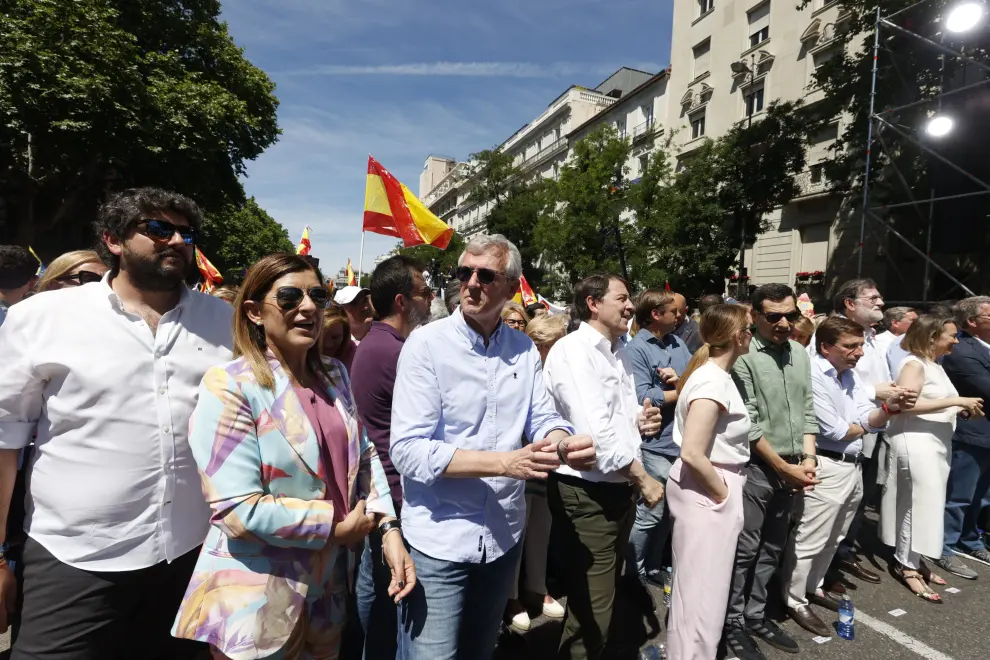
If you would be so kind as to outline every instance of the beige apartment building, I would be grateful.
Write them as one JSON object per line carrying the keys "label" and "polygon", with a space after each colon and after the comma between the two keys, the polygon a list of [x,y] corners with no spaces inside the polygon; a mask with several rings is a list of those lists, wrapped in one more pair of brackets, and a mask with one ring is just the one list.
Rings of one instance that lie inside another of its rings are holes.
{"label": "beige apartment building", "polygon": [[[668,125],[682,157],[699,147],[705,137],[716,138],[741,122],[758,120],[772,99],[818,101],[823,93],[812,83],[815,69],[839,51],[833,41],[835,23],[841,19],[839,3],[819,0],[804,10],[798,10],[796,0],[679,0],[674,4]],[[749,243],[744,257],[751,285],[775,282],[794,283],[796,272],[843,271],[858,240],[858,232],[841,231],[852,208],[842,208],[843,197],[830,192],[820,165],[843,128],[836,122],[814,139],[808,154],[808,169],[797,176],[802,191],[796,199],[767,218],[771,228]]]}
{"label": "beige apartment building", "polygon": [[[670,68],[655,75],[622,68],[593,90],[574,85],[555,99],[543,113],[500,145],[526,170],[537,169],[544,177],[556,176],[575,143],[602,124],[610,124],[631,141],[632,151],[627,167],[630,180],[639,179],[648,155],[663,138],[672,137],[672,156],[680,160],[702,145],[704,138],[717,138],[739,122],[758,121],[772,99],[818,101],[823,93],[812,84],[815,69],[838,52],[832,36],[841,17],[838,1],[819,0],[804,10],[797,10],[797,0],[677,0],[674,5]],[[773,282],[794,283],[797,272],[828,271],[833,279],[855,273],[854,256],[859,237],[856,209],[829,188],[821,166],[842,128],[840,119],[814,139],[808,154],[808,168],[797,176],[802,192],[789,204],[768,216],[769,230],[747,244],[745,262],[751,285]],[[430,155],[421,174],[420,196],[432,211],[465,236],[483,230],[487,210],[469,202],[471,164]]]}

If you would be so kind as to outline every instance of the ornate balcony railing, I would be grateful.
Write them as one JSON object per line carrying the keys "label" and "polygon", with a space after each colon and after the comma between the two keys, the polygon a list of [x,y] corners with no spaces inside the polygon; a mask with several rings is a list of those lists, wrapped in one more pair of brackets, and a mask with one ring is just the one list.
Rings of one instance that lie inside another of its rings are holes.
{"label": "ornate balcony railing", "polygon": [[817,169],[807,170],[796,175],[795,180],[799,188],[799,196],[806,196],[826,193],[831,191],[834,187],[834,183],[828,180],[821,168]]}
{"label": "ornate balcony railing", "polygon": [[524,170],[535,165],[543,160],[559,153],[567,148],[567,138],[563,137],[558,139],[545,148],[541,149],[534,155],[522,161],[519,168]]}

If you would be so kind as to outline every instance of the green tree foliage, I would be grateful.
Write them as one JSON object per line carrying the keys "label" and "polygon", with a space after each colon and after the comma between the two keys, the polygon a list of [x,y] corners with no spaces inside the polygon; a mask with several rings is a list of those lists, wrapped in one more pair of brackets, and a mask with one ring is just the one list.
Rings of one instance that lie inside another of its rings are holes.
{"label": "green tree foliage", "polygon": [[222,274],[237,272],[252,265],[263,256],[276,252],[294,252],[295,248],[285,228],[258,205],[252,196],[241,206],[229,206],[217,212],[207,214],[204,221],[203,232],[199,244],[204,253]]}
{"label": "green tree foliage", "polygon": [[7,0],[0,15],[0,169],[0,185],[9,210],[0,239],[37,245],[46,255],[89,243],[88,225],[100,200],[110,191],[132,185],[155,185],[193,196],[207,211],[245,202],[239,178],[246,164],[277,140],[275,84],[245,58],[220,20],[219,0]]}
{"label": "green tree foliage", "polygon": [[705,294],[723,291],[725,279],[738,256],[738,243],[732,240],[725,210],[719,203],[718,192],[711,182],[716,181],[718,162],[716,155],[718,145],[708,140],[691,158],[684,170],[675,175],[672,170],[668,151],[662,148],[651,155],[640,181],[630,189],[630,207],[634,211],[636,220],[630,255],[631,268],[635,284],[641,288],[663,288],[668,282],[673,289],[692,299]]}
{"label": "green tree foliage", "polygon": [[456,263],[466,244],[464,238],[454,231],[447,248],[443,250],[429,245],[421,245],[404,248],[400,242],[396,249],[401,253],[409,256],[420,261],[436,275],[446,275],[451,269],[456,267]]}
{"label": "green tree foliage", "polygon": [[548,187],[541,177],[527,178],[514,164],[512,156],[498,149],[481,151],[471,155],[471,162],[476,163],[470,199],[479,205],[491,204],[486,220],[486,229],[489,234],[502,234],[519,249],[523,265],[523,274],[534,289],[538,289],[542,284],[545,270],[541,267],[541,251],[535,240],[534,231],[541,215],[545,214],[548,198]]}
{"label": "green tree foliage", "polygon": [[628,169],[625,164],[630,152],[630,145],[610,126],[603,126],[576,143],[573,154],[561,170],[559,178],[551,187],[551,198],[557,208],[541,217],[535,228],[535,240],[541,251],[548,272],[546,280],[557,297],[568,297],[571,286],[584,277],[595,272],[622,272],[620,250],[632,230],[630,219],[619,218],[626,206],[626,188],[625,179]]}
{"label": "green tree foliage", "polygon": [[794,176],[804,169],[806,162],[806,147],[812,134],[823,125],[804,109],[802,102],[775,102],[769,104],[763,117],[751,124],[738,124],[717,140],[707,157],[711,158],[718,202],[732,219],[733,234],[741,237],[742,223],[745,223],[746,235],[749,240],[766,230],[765,219],[767,214],[791,201],[800,192]]}

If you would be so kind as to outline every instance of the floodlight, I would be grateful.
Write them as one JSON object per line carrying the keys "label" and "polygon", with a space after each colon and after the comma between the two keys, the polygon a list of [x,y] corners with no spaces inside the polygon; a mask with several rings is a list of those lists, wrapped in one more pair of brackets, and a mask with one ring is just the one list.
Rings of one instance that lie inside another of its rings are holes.
{"label": "floodlight", "polygon": [[949,117],[942,115],[936,115],[929,120],[925,128],[926,133],[933,137],[943,137],[952,131],[954,126],[954,121]]}
{"label": "floodlight", "polygon": [[948,31],[955,33],[960,33],[968,31],[975,27],[983,17],[984,9],[981,3],[975,2],[964,2],[957,5],[950,10],[946,18],[945,26]]}

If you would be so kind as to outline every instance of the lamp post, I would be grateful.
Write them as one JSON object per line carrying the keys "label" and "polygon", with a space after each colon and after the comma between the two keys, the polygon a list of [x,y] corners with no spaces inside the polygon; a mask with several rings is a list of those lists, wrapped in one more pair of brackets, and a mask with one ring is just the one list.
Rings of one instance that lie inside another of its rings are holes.
{"label": "lamp post", "polygon": [[[755,54],[751,52],[749,64],[742,60],[731,63],[730,68],[734,74],[744,74],[745,78],[742,86],[745,88],[748,79],[748,84],[752,84],[755,78]],[[740,218],[740,238],[739,261],[739,281],[742,282],[746,274],[745,269],[745,254],[747,233],[746,230],[746,218]],[[745,101],[746,105],[747,123],[747,129],[751,127],[753,111],[752,112],[748,101]]]}

